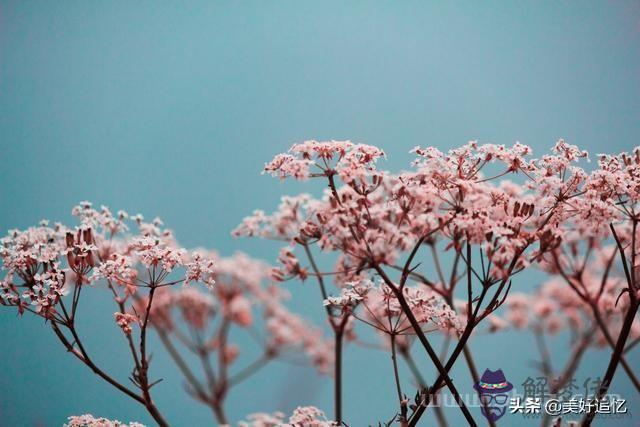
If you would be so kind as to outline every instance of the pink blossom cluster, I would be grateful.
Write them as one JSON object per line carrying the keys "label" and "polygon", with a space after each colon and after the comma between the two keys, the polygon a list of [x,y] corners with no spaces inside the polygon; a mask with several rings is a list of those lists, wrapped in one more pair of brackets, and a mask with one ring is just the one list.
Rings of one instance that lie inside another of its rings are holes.
{"label": "pink blossom cluster", "polygon": [[65,229],[60,225],[50,228],[44,220],[38,227],[31,227],[23,231],[17,230],[10,230],[7,236],[1,239],[0,255],[6,274],[0,283],[0,303],[17,307],[21,314],[26,310],[33,310],[37,313],[46,317],[50,315],[62,296],[69,292],[65,285],[65,275],[60,264],[62,255],[66,255],[66,248],[64,244]]}
{"label": "pink blossom cluster", "polygon": [[[277,211],[270,216],[259,210],[243,221],[234,231],[235,236],[252,236],[289,241],[294,246],[301,241],[317,243],[321,249],[339,252],[341,257],[335,272],[342,273],[345,280],[349,280],[348,270],[357,271],[361,261],[369,256],[378,262],[392,266],[400,251],[405,251],[422,236],[428,235],[430,239],[442,238],[458,249],[464,241],[479,245],[483,250],[492,278],[503,278],[523,268],[560,238],[566,227],[559,227],[563,223],[580,224],[595,220],[590,229],[603,232],[602,226],[619,217],[594,208],[603,195],[627,189],[604,187],[602,182],[626,182],[638,172],[629,156],[603,156],[600,169],[589,175],[574,163],[588,154],[560,139],[551,154],[536,160],[528,159],[532,149],[519,143],[511,147],[473,142],[445,154],[432,147],[413,149],[419,157],[413,164],[415,170],[395,175],[382,171],[376,172],[376,184],[365,188],[346,179],[341,187],[332,180],[338,165],[324,165],[316,176],[328,178],[331,187],[320,200],[305,194],[295,197],[284,197]],[[310,141],[294,146],[291,151],[306,159],[343,159],[354,145],[337,141],[322,142]],[[305,278],[306,270],[300,264],[292,248],[283,248],[279,260],[283,267],[274,273],[278,279]],[[493,177],[484,177],[483,168],[492,163],[502,164],[507,168]],[[497,179],[504,175],[521,173],[527,181],[522,184]],[[614,201],[607,200],[608,211],[616,210]],[[362,158],[371,161],[381,156],[373,154]],[[367,149],[370,153],[382,153],[381,150]],[[527,250],[532,254],[528,257],[520,255]],[[517,264],[509,266],[514,257]]]}
{"label": "pink blossom cluster", "polygon": [[324,412],[313,406],[307,406],[303,407],[298,407],[294,410],[292,415],[285,421],[285,414],[281,412],[276,412],[271,414],[265,413],[257,413],[248,415],[247,420],[239,423],[239,427],[275,427],[294,426],[317,427],[334,427],[339,425],[336,422],[327,420]]}
{"label": "pink blossom cluster", "polygon": [[140,322],[137,316],[132,314],[116,312],[114,315],[117,324],[122,330],[126,335],[130,335],[132,333],[132,329],[131,325]]}
{"label": "pink blossom cluster", "polygon": [[110,420],[106,418],[101,417],[97,418],[90,414],[84,414],[86,415],[74,416],[69,416],[68,421],[63,427],[144,427],[144,425],[137,422],[123,423],[117,420]]}
{"label": "pink blossom cluster", "polygon": [[[139,215],[134,218],[139,234],[135,235],[124,234],[130,229],[126,222],[128,215],[121,210],[115,218],[105,206],[98,211],[92,208],[90,202],[83,202],[71,210],[81,223],[73,229],[57,223],[52,229],[45,220],[37,227],[31,227],[25,230],[11,230],[1,241],[0,255],[5,275],[0,283],[0,303],[17,307],[21,314],[26,310],[32,311],[46,318],[51,318],[57,313],[59,301],[75,285],[80,286],[93,283],[103,279],[124,289],[127,295],[135,294],[137,288],[157,285],[164,281],[176,267],[182,267],[186,270],[184,278],[173,282],[200,282],[211,287],[214,282],[211,278],[214,267],[212,261],[202,258],[198,253],[190,255],[186,249],[179,247],[168,230],[161,228],[162,222],[158,219],[146,224]],[[147,277],[139,277],[139,266],[148,270]]]}
{"label": "pink blossom cluster", "polygon": [[[376,262],[393,265],[400,251],[406,251],[419,237],[433,233],[450,241],[451,246],[459,247],[463,240],[480,245],[491,263],[493,276],[499,278],[508,276],[509,264],[516,254],[551,236],[557,226],[556,199],[552,194],[541,194],[527,186],[504,181],[494,185],[494,179],[483,178],[481,167],[493,162],[505,163],[507,169],[501,174],[521,172],[534,176],[539,172],[536,162],[524,158],[531,150],[520,143],[508,148],[501,146],[470,144],[444,154],[433,148],[413,150],[419,155],[412,171],[394,175],[379,170],[368,182],[347,180],[340,186],[333,179],[336,170],[326,165],[320,175],[329,180],[330,188],[320,200],[306,195],[283,198],[282,203],[272,216],[259,210],[243,221],[233,233],[238,236],[257,236],[294,242],[301,240],[317,242],[321,249],[341,252],[341,266],[336,271],[354,270],[370,253]],[[341,158],[346,150],[341,142],[310,144],[304,156],[313,155],[316,145],[319,158]],[[298,267],[290,249],[279,257],[283,267],[277,274],[282,278],[304,275],[304,269]],[[514,268],[523,268],[529,260],[521,256]],[[372,155],[362,157],[369,160],[379,157]],[[375,167],[367,162],[370,171]]]}
{"label": "pink blossom cluster", "polygon": [[[397,333],[412,334],[411,326],[408,321],[397,297],[387,285],[381,282],[375,287],[370,279],[364,281],[347,283],[338,296],[327,298],[324,302],[324,306],[335,307],[348,312],[356,318],[385,334]],[[444,331],[462,331],[462,324],[456,313],[440,295],[425,287],[413,286],[405,286],[403,290],[404,296],[416,319],[424,328],[425,332]],[[355,310],[358,306],[362,307],[361,314],[356,313]]]}
{"label": "pink blossom cluster", "polygon": [[291,177],[302,180],[330,171],[339,175],[344,181],[354,183],[361,183],[377,173],[374,164],[379,158],[384,157],[384,152],[376,147],[364,144],[355,144],[349,141],[337,141],[321,142],[310,140],[292,146],[288,154],[279,154],[270,162],[265,165],[264,172],[282,178]]}
{"label": "pink blossom cluster", "polygon": [[276,354],[284,350],[294,352],[299,348],[308,356],[319,373],[330,374],[333,366],[333,343],[326,339],[322,330],[312,326],[298,315],[292,313],[280,304],[269,304],[265,314],[265,328],[268,334],[267,349]]}

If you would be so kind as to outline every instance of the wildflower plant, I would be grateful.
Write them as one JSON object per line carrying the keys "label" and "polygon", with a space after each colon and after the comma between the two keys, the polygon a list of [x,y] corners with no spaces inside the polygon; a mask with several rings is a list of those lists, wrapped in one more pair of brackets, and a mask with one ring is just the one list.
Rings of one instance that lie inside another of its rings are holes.
{"label": "wildflower plant", "polygon": [[[589,154],[560,139],[548,154],[533,159],[530,147],[517,143],[510,147],[472,142],[444,153],[433,147],[415,147],[409,170],[393,173],[380,168],[386,154],[377,147],[345,141],[305,141],[267,162],[263,172],[280,179],[321,180],[327,187],[321,195],[285,196],[271,215],[257,209],[233,230],[233,236],[274,240],[281,245],[274,268],[239,253],[225,258],[210,250],[191,251],[181,247],[159,219],[150,221],[82,203],[72,210],[79,223],[72,227],[44,222],[26,230],[9,230],[0,250],[4,273],[0,285],[0,304],[43,318],[64,347],[97,375],[145,407],[158,425],[169,425],[152,398],[152,390],[161,378],[152,375],[147,336],[153,330],[181,373],[187,393],[211,409],[218,424],[230,423],[225,405],[234,387],[274,360],[303,359],[334,379],[334,412],[330,417],[318,408],[302,405],[289,416],[280,412],[251,414],[240,426],[316,426],[349,425],[343,414],[342,360],[350,342],[357,342],[361,329],[375,332],[388,356],[395,386],[386,425],[416,426],[431,412],[440,424],[446,424],[443,408],[435,404],[447,388],[469,425],[478,425],[450,374],[454,365],[465,362],[475,384],[480,380],[469,340],[480,332],[521,331],[534,334],[541,356],[538,367],[546,378],[556,378],[553,393],[569,380],[590,348],[606,349],[611,353],[595,398],[604,398],[619,365],[640,393],[640,384],[628,357],[639,341],[640,269],[638,233],[640,188],[640,149],[618,155],[599,155],[596,167],[589,171],[583,168]],[[96,365],[78,332],[78,310],[82,294],[96,287],[107,287],[116,310],[111,321],[123,334],[123,344],[131,355],[130,386]],[[286,309],[288,294],[282,282],[314,282],[319,289],[317,307],[326,318],[331,339],[324,339],[324,331]],[[571,353],[565,366],[558,370],[545,341],[563,330],[569,331]],[[540,269],[547,277],[532,294],[519,283],[519,273],[529,268]],[[260,351],[240,366],[238,355],[251,352],[238,346],[235,333],[244,333],[254,338]],[[69,418],[69,425],[124,425],[115,421],[85,415]],[[416,387],[403,390],[399,366],[406,363]],[[432,379],[423,374],[416,360],[428,362],[437,372]],[[581,422],[589,426],[597,414],[589,411]],[[444,336],[444,347],[437,351],[434,336]]]}
{"label": "wildflower plant", "polygon": [[[628,338],[637,308],[637,290],[632,273],[635,263],[635,231],[639,154],[601,157],[599,169],[589,174],[577,163],[589,157],[587,153],[559,139],[551,153],[534,160],[529,147],[518,143],[510,147],[472,142],[444,154],[432,147],[413,149],[417,157],[409,171],[393,174],[376,168],[384,152],[376,147],[344,141],[308,141],[294,146],[265,165],[265,172],[282,179],[323,179],[328,188],[320,199],[305,195],[283,198],[278,210],[270,216],[259,210],[243,221],[234,233],[240,236],[255,236],[287,242],[278,259],[282,267],[272,273],[277,280],[316,278],[335,337],[336,422],[343,423],[341,405],[341,351],[344,332],[352,318],[388,337],[398,397],[398,410],[394,419],[405,425],[416,425],[443,385],[451,391],[468,423],[476,425],[448,373],[462,353],[476,383],[479,379],[467,341],[481,322],[489,318],[490,328],[502,327],[496,312],[507,300],[515,275],[534,264],[555,276],[561,272],[548,266],[564,245],[587,236],[598,246],[613,234],[627,278],[627,287],[620,288],[620,282],[611,283],[606,294],[628,293],[628,303],[621,306],[624,317],[618,338],[609,340],[614,352],[605,380],[609,382],[621,357],[621,348]],[[426,383],[411,360],[403,335],[413,335],[439,373],[431,384]],[[404,353],[420,385],[412,404],[400,388],[396,353]],[[441,361],[428,336],[437,332],[453,336],[457,343]],[[320,271],[312,247],[323,253],[336,253],[339,259],[332,271]],[[438,257],[440,251],[452,251],[454,261],[450,272],[445,272]],[[433,269],[423,268],[422,251],[432,258]],[[325,281],[331,277],[338,290],[331,296]],[[617,233],[615,225],[622,220],[627,225]],[[596,305],[598,301],[582,294],[583,298]]]}
{"label": "wildflower plant", "polygon": [[[229,390],[272,360],[302,350],[321,373],[327,373],[332,369],[331,353],[321,331],[287,309],[284,303],[289,296],[285,291],[267,283],[269,267],[240,253],[226,259],[206,250],[189,251],[181,247],[159,218],[147,223],[140,214],[132,217],[122,210],[114,216],[106,206],[96,211],[89,202],[83,202],[71,209],[79,224],[72,228],[57,223],[51,228],[46,220],[26,230],[11,230],[1,241],[0,255],[5,273],[0,284],[0,304],[16,308],[19,314],[32,314],[43,318],[66,349],[101,378],[145,407],[153,419],[160,425],[169,425],[152,398],[152,388],[162,380],[152,377],[148,333],[153,328],[185,379],[187,393],[212,409],[218,423],[227,424],[224,403]],[[83,294],[98,287],[107,287],[115,308],[112,321],[123,332],[124,344],[131,356],[132,368],[128,383],[107,372],[94,361],[78,330],[79,310]],[[233,374],[229,372],[241,349],[229,339],[232,326],[249,330],[262,340],[263,353],[251,364]],[[114,426],[126,424],[88,415],[70,417],[68,425]],[[203,372],[201,381],[180,352],[190,352],[200,359]],[[262,316],[263,334],[255,330],[257,314]]]}

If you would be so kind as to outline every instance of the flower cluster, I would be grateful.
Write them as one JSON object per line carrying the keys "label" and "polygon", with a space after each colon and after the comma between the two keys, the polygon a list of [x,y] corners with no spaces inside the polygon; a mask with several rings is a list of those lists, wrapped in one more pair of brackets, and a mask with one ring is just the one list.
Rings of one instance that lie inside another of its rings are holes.
{"label": "flower cluster", "polygon": [[306,280],[308,276],[308,272],[306,268],[301,267],[300,262],[290,247],[285,247],[281,249],[278,261],[282,266],[281,268],[275,268],[271,270],[271,278],[276,281],[280,282],[297,277],[302,281]]}
{"label": "flower cluster", "polygon": [[285,422],[285,414],[281,412],[276,412],[271,414],[265,413],[257,413],[247,416],[247,420],[239,423],[239,427],[274,427],[289,426],[322,427],[334,427],[340,425],[336,422],[327,420],[324,412],[313,406],[297,407],[291,416]]}
{"label": "flower cluster", "polygon": [[117,324],[122,330],[126,335],[130,335],[132,333],[132,329],[131,325],[139,322],[138,317],[132,314],[116,312],[114,314],[115,320]]}
{"label": "flower cluster", "polygon": [[[279,154],[270,162],[265,165],[264,172],[281,178],[290,177],[301,180],[320,174],[337,174],[346,182],[356,185],[366,182],[367,178],[378,175],[375,169],[375,163],[379,158],[384,157],[384,152],[376,147],[364,144],[355,144],[349,141],[338,141],[320,142],[311,140],[298,144],[294,144],[289,151],[290,154]],[[317,171],[313,171],[314,166]]]}
{"label": "flower cluster", "polygon": [[[340,295],[335,297],[328,297],[324,302],[324,306],[335,307],[349,311],[358,319],[386,334],[413,334],[409,322],[398,298],[386,284],[382,283],[375,287],[370,279],[359,282],[351,282],[341,289]],[[415,286],[407,286],[403,288],[404,297],[416,320],[425,327],[432,326],[431,330],[427,329],[426,332],[431,332],[436,330],[453,331],[461,331],[462,327],[461,321],[453,310],[441,296],[426,288]],[[362,315],[352,313],[360,304],[363,308]]]}
{"label": "flower cluster", "polygon": [[101,417],[97,418],[90,414],[84,414],[86,415],[72,416],[68,417],[68,422],[63,425],[63,427],[144,427],[144,425],[137,422],[123,423],[117,420],[110,420],[106,418]]}
{"label": "flower cluster", "polygon": [[115,283],[126,288],[131,293],[135,292],[135,285],[138,272],[133,266],[133,260],[130,256],[117,253],[112,253],[109,258],[106,259],[93,271],[92,280],[98,280],[102,278]]}
{"label": "flower cluster", "polygon": [[304,221],[307,216],[307,206],[312,199],[310,195],[306,194],[302,194],[295,197],[285,196],[283,197],[276,213],[268,217],[263,211],[259,210],[254,211],[253,215],[246,217],[243,221],[232,233],[235,237],[251,237],[255,236],[278,240],[293,241],[294,238],[298,236],[300,228],[304,225]]}
{"label": "flower cluster", "polygon": [[[134,294],[140,286],[157,286],[177,267],[185,267],[184,283],[199,282],[211,287],[215,283],[212,278],[214,267],[213,262],[196,253],[192,254],[177,245],[170,231],[161,228],[162,222],[158,219],[146,224],[139,215],[133,219],[140,234],[129,236],[128,215],[121,210],[115,218],[106,206],[97,211],[87,202],[83,202],[71,210],[81,223],[74,229],[57,223],[52,229],[45,220],[37,227],[31,227],[25,230],[11,230],[1,239],[0,256],[5,274],[0,283],[0,303],[17,307],[20,313],[32,311],[46,318],[52,318],[57,312],[57,306],[64,295],[75,286],[81,286],[103,280],[124,288],[128,295]],[[148,270],[147,279],[138,277],[138,267]]]}
{"label": "flower cluster", "polygon": [[[548,181],[549,170],[565,174],[570,162],[582,156],[560,141],[557,146],[558,155],[545,157],[540,163],[526,158],[530,153],[530,148],[519,143],[509,148],[490,144],[481,146],[473,142],[445,154],[433,148],[413,150],[420,157],[413,163],[414,170],[396,175],[377,171],[375,185],[355,185],[353,180],[345,179],[342,187],[333,180],[334,169],[322,165],[321,172],[312,176],[322,176],[329,180],[330,188],[320,200],[306,195],[284,198],[277,211],[270,216],[259,210],[246,219],[233,233],[238,236],[256,236],[293,242],[317,242],[322,249],[341,253],[341,270],[350,269],[356,271],[366,259],[392,266],[402,251],[409,250],[416,241],[427,236],[431,239],[441,238],[449,241],[449,246],[459,250],[465,242],[480,245],[491,267],[490,274],[495,280],[507,278],[514,271],[524,268],[533,257],[521,256],[538,243],[546,245],[551,237],[556,235],[558,222],[570,214],[562,213],[558,201],[558,192],[547,191],[529,183],[520,185],[508,181],[494,182],[503,174],[519,172],[537,182]],[[370,168],[373,161],[382,155],[381,150],[331,141],[295,145],[292,151],[307,159],[321,160],[339,158],[338,165],[352,152],[365,153],[358,156]],[[280,258],[284,268],[275,272],[280,279],[295,277],[300,269],[292,252],[289,248]],[[503,163],[507,169],[493,177],[484,178],[482,169],[492,163]],[[569,198],[579,191],[575,185],[563,190],[562,197]],[[564,170],[551,160],[556,157],[563,159]],[[345,275],[344,280],[354,279]]]}
{"label": "flower cluster", "polygon": [[192,281],[205,283],[211,289],[215,283],[215,279],[213,279],[215,268],[213,261],[204,257],[198,252],[194,252],[191,261],[186,264],[186,279],[185,283],[187,284]]}
{"label": "flower cluster", "polygon": [[0,282],[0,304],[5,305],[16,306],[21,314],[26,310],[35,312],[44,317],[50,317],[55,311],[55,307],[68,290],[65,286],[65,274],[61,266],[61,255],[66,254],[64,243],[65,230],[60,224],[53,228],[48,227],[46,221],[37,227],[31,227],[23,231],[17,230],[10,230],[7,236],[1,239],[0,255],[6,274]]}

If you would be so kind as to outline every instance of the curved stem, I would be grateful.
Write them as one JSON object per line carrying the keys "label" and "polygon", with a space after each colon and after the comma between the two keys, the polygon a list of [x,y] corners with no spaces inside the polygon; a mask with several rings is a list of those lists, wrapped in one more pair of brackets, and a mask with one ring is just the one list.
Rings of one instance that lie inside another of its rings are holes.
{"label": "curved stem", "polygon": [[123,385],[118,382],[95,365],[83,349],[80,349],[80,345],[76,338],[76,343],[78,343],[79,350],[76,350],[58,327],[56,322],[51,322],[52,327],[58,339],[62,342],[66,349],[80,360],[96,374],[113,386],[128,396],[140,403],[144,405],[144,399]]}

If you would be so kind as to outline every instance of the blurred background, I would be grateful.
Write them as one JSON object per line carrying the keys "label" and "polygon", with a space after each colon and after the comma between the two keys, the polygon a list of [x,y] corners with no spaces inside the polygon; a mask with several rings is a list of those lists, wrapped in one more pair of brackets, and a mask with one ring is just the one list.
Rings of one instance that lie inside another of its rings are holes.
{"label": "blurred background", "polygon": [[[0,6],[0,218],[0,233],[32,225],[42,218],[74,224],[69,209],[82,199],[164,220],[185,247],[213,247],[226,256],[238,250],[275,263],[278,244],[230,237],[230,230],[257,207],[272,211],[283,194],[322,190],[316,184],[301,186],[259,175],[264,162],[303,139],[346,139],[381,146],[389,158],[379,166],[395,171],[409,167],[409,150],[417,144],[449,149],[473,139],[500,144],[525,143],[541,154],[560,137],[593,153],[624,151],[637,145],[640,134],[640,5],[637,1],[533,2],[247,2],[36,2],[1,1]],[[0,426],[62,425],[68,415],[85,413],[152,424],[144,409],[97,378],[62,349],[45,323],[28,315],[20,319],[12,308],[0,310]],[[233,392],[227,409],[234,422],[255,411],[292,410],[295,406],[313,404],[333,414],[332,379],[318,377],[313,369],[275,363]],[[390,419],[395,410],[395,394],[388,354],[349,346],[345,358],[345,418],[355,427]],[[90,352],[120,378],[126,378],[129,366],[120,331],[115,326],[107,295],[96,289],[85,301],[83,330]],[[471,341],[479,368],[501,368],[516,386],[537,373],[531,362],[538,356],[529,335],[506,333]],[[211,422],[210,411],[191,400],[181,389],[182,380],[168,359],[158,350],[151,370],[165,381],[154,388],[155,398],[172,424],[200,426]],[[307,318],[324,321],[316,289],[312,284],[286,283],[295,296],[290,307]],[[607,351],[596,351],[586,358],[576,378],[580,382],[603,373],[609,358]],[[611,389],[629,400],[634,424],[640,419],[638,396],[620,370]],[[519,291],[534,291],[540,276],[523,273],[513,285]],[[466,366],[462,362],[452,371],[459,388],[472,393]],[[567,349],[561,336],[550,344],[560,361]],[[521,417],[506,415],[499,425],[527,425]],[[463,424],[456,410],[447,411],[452,425]],[[423,359],[427,379],[435,374]],[[631,364],[639,367],[637,353]]]}

